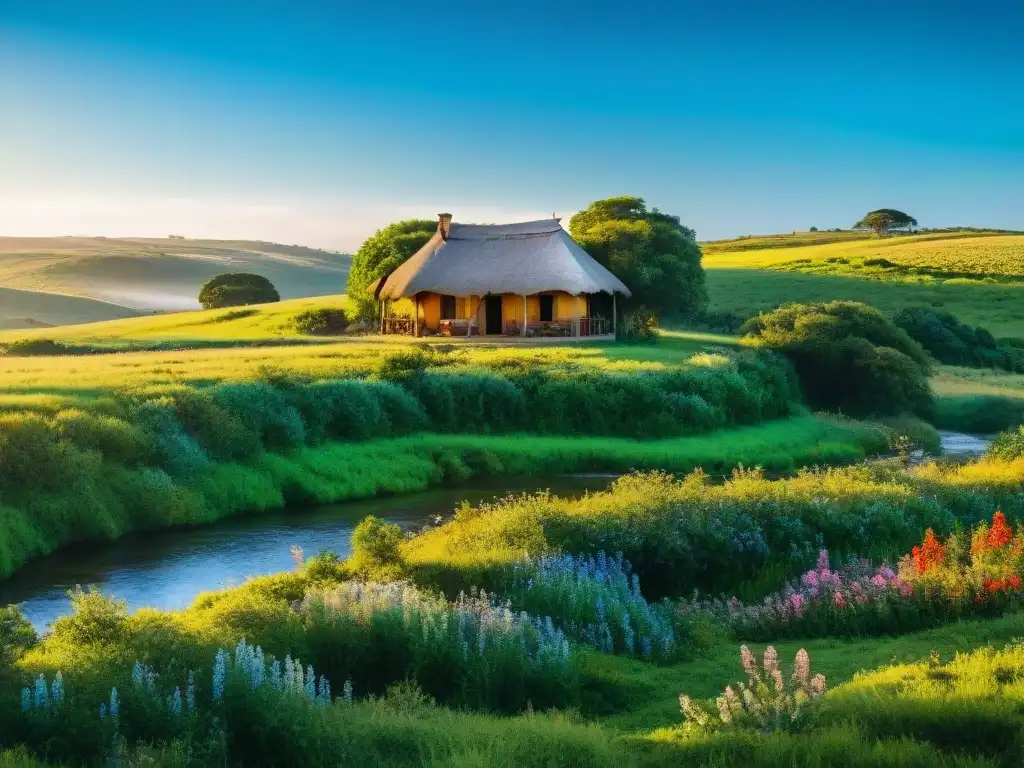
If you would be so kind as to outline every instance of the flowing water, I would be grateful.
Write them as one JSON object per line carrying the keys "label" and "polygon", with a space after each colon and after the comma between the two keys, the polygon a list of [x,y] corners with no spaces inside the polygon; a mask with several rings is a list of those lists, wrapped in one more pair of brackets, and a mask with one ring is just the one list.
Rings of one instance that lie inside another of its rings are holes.
{"label": "flowing water", "polygon": [[[250,577],[283,571],[294,567],[291,547],[298,546],[309,556],[325,549],[346,557],[350,553],[352,531],[363,517],[372,514],[410,530],[449,515],[462,499],[474,504],[510,494],[547,489],[562,496],[574,496],[608,487],[614,475],[569,475],[547,478],[514,477],[474,482],[466,486],[303,509],[295,508],[272,513],[231,519],[212,525],[183,529],[160,530],[127,536],[114,542],[94,543],[65,548],[26,566],[0,585],[0,605],[19,603],[27,619],[40,631],[69,608],[67,592],[77,585],[93,585],[127,602],[130,611],[145,606],[168,610],[186,608],[199,593],[239,584]],[[944,431],[942,441],[945,454],[966,457],[984,452],[988,439]]]}
{"label": "flowing water", "polygon": [[574,475],[549,478],[517,477],[475,482],[464,486],[304,509],[298,508],[228,520],[194,528],[160,530],[130,535],[113,542],[91,543],[65,548],[21,568],[7,581],[0,581],[0,605],[19,602],[27,619],[39,630],[69,610],[68,591],[79,585],[93,585],[127,602],[130,611],[145,606],[168,610],[184,608],[201,592],[239,584],[250,577],[293,569],[292,546],[299,546],[308,556],[325,549],[346,557],[350,552],[353,528],[370,513],[409,530],[434,522],[437,516],[448,517],[462,499],[475,504],[513,493],[531,492],[545,489],[562,496],[579,496],[589,490],[604,490],[615,478],[609,475]]}

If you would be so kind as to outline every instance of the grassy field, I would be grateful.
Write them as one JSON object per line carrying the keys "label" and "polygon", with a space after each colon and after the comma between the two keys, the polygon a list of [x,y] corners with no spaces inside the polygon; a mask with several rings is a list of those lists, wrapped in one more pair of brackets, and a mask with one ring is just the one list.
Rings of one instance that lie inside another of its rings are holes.
{"label": "grassy field", "polygon": [[49,293],[0,287],[0,332],[15,328],[43,329],[49,326],[92,323],[107,320],[133,317],[140,313],[135,310],[109,302],[75,296],[67,296]]}
{"label": "grassy field", "polygon": [[[0,287],[86,297],[147,311],[197,308],[196,296],[203,282],[222,272],[254,272],[270,279],[284,299],[333,293],[343,290],[351,257],[315,249],[261,242],[169,239],[63,237],[59,238],[0,238]],[[51,311],[46,321],[29,308],[17,315],[60,325],[85,321],[71,313],[64,317]],[[88,319],[108,319],[123,316],[114,312]]]}
{"label": "grassy field", "polygon": [[[745,315],[792,301],[826,301],[836,299],[863,301],[891,314],[906,306],[929,306],[950,312],[963,321],[987,328],[998,336],[1024,336],[1024,316],[1018,311],[1024,300],[1024,236],[962,233],[904,236],[882,239],[857,236],[823,244],[809,244],[804,234],[705,245],[705,263],[712,312],[736,312]],[[824,238],[835,233],[812,233]]]}

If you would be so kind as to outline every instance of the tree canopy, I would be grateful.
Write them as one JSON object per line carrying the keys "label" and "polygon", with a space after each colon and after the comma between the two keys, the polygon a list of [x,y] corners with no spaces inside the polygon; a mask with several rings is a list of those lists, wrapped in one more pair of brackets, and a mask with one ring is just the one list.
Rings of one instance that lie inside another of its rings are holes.
{"label": "tree canopy", "polygon": [[928,383],[929,363],[926,351],[905,332],[872,307],[859,302],[833,301],[825,303],[793,303],[751,318],[743,328],[745,343],[783,353],[791,360],[800,378],[808,403],[814,408],[839,411],[854,416],[897,415],[908,412],[923,416],[931,415],[934,399]]}
{"label": "tree canopy", "polygon": [[633,294],[628,306],[634,310],[645,309],[666,317],[682,317],[697,314],[703,310],[707,302],[704,271],[701,265],[702,253],[694,231],[681,224],[679,218],[648,208],[642,198],[623,196],[593,202],[584,210],[573,216],[570,222],[570,234],[585,250],[626,284]]}
{"label": "tree canopy", "polygon": [[870,212],[854,225],[854,229],[871,229],[878,235],[883,236],[893,229],[902,229],[917,226],[917,220],[904,212],[894,209],[879,209]]}
{"label": "tree canopy", "polygon": [[406,220],[391,224],[379,230],[364,242],[354,256],[348,277],[346,289],[349,315],[359,320],[367,320],[376,316],[377,311],[376,302],[368,290],[371,283],[391,272],[420,249],[436,232],[438,222],[430,220]]}
{"label": "tree canopy", "polygon": [[280,295],[270,281],[263,276],[247,273],[225,273],[213,277],[202,286],[198,296],[198,301],[204,309],[208,309],[274,302],[280,301]]}

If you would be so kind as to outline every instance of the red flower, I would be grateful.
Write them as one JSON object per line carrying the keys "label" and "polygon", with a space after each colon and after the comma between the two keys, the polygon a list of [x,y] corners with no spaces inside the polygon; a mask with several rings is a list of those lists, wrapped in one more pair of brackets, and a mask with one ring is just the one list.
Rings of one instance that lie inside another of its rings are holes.
{"label": "red flower", "polygon": [[1015,574],[1008,579],[1009,588],[1016,590],[1019,589],[1022,583],[1021,577]]}
{"label": "red flower", "polygon": [[944,558],[945,548],[935,537],[933,530],[929,528],[926,532],[922,545],[913,547],[912,552],[913,565],[919,574],[924,574],[933,566],[941,564]]}
{"label": "red flower", "polygon": [[1012,528],[1006,522],[1005,514],[998,510],[993,517],[992,526],[988,533],[987,543],[990,548],[999,548],[1007,545],[1012,540],[1013,534]]}

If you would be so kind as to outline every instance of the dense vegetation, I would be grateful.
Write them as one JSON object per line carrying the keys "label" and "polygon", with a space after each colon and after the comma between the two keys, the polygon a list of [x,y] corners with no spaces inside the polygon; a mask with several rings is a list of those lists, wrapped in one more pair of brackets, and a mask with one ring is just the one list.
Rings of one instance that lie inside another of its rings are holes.
{"label": "dense vegetation", "polygon": [[[357,378],[305,379],[265,370],[254,380],[235,380],[214,385],[152,384],[126,388],[70,404],[32,398],[14,399],[0,415],[0,527],[0,571],[7,573],[28,558],[70,541],[111,537],[132,529],[202,521],[244,510],[280,506],[284,501],[327,500],[372,494],[379,488],[418,488],[445,478],[458,479],[465,469],[459,453],[447,452],[437,438],[411,446],[369,471],[364,467],[386,448],[357,443],[418,433],[506,434],[516,432],[557,435],[670,438],[793,415],[797,395],[787,363],[769,355],[702,356],[673,369],[626,372],[572,364],[524,368],[514,359],[498,357],[491,365],[467,365],[459,354],[413,350],[364,359]],[[591,461],[628,469],[647,450],[646,465],[665,450],[622,449],[608,443]],[[339,454],[304,450],[331,441],[351,441],[347,459],[329,471],[321,467]],[[545,466],[542,451],[534,462],[513,462],[508,468],[535,472]],[[594,455],[593,443],[582,442],[568,454]],[[482,455],[477,462],[496,471],[503,461]],[[688,469],[693,451],[668,461]],[[793,462],[793,452],[780,454],[783,468]],[[809,459],[817,449],[806,445],[799,453]],[[817,454],[845,456],[842,448]]]}
{"label": "dense vegetation", "polygon": [[794,364],[809,402],[815,407],[862,416],[910,413],[926,416],[932,412],[933,402],[928,382],[928,359],[922,347],[876,310],[861,303],[835,301],[823,304],[790,304],[754,317],[744,325],[745,339],[755,345],[785,353]]}
{"label": "dense vegetation", "polygon": [[212,309],[270,303],[280,301],[280,296],[270,281],[260,275],[245,273],[225,273],[213,277],[203,285],[198,294],[198,300],[203,309]]}
{"label": "dense vegetation", "polygon": [[991,333],[984,329],[963,323],[951,314],[926,308],[908,308],[896,313],[894,323],[905,331],[938,361],[944,364],[983,368],[996,368],[1019,373],[1024,372],[1024,342],[1015,339],[1012,343],[999,343]]}
{"label": "dense vegetation", "polygon": [[368,290],[373,282],[387,275],[418,251],[437,231],[437,222],[428,220],[406,220],[391,224],[379,230],[364,242],[354,256],[347,280],[346,295],[352,306],[351,316],[360,320],[371,320],[379,314],[376,302]]}
{"label": "dense vegetation", "polygon": [[[737,716],[724,723],[695,723],[677,709],[678,694],[687,692],[701,707],[737,674],[737,645],[714,615],[677,610],[675,599],[691,588],[674,574],[678,563],[695,563],[698,583],[772,588],[814,560],[818,544],[888,547],[893,558],[920,538],[920,525],[947,532],[988,517],[996,504],[1019,516],[1022,462],[990,460],[962,468],[875,466],[815,473],[776,482],[745,472],[723,486],[711,486],[698,475],[678,482],[659,474],[624,478],[609,491],[572,502],[539,495],[457,512],[454,521],[404,542],[385,525],[365,524],[349,562],[323,554],[293,573],[257,579],[242,587],[204,596],[182,613],[145,610],[130,616],[118,602],[87,591],[74,596],[74,610],[38,642],[9,615],[4,645],[14,665],[0,671],[0,748],[21,744],[52,760],[174,765],[334,765],[340,760],[384,765],[577,766],[731,765],[982,765],[1012,764],[1022,732],[1015,683],[1024,660],[1013,641],[1024,629],[1020,615],[959,624],[880,643],[837,639],[775,642],[771,658],[809,655],[819,692],[799,719],[749,726]],[[989,528],[978,528],[973,537],[1001,556],[1018,551],[999,516]],[[924,556],[915,549],[909,566],[928,579],[945,560],[926,536]],[[418,584],[352,580],[352,575],[384,566],[407,572]],[[550,707],[578,709],[590,723],[560,712],[532,713]],[[946,662],[951,653],[988,644],[997,646]],[[625,558],[604,553],[621,542],[634,547]],[[31,766],[30,755],[11,751],[5,759]],[[856,676],[855,672],[889,663],[895,666]],[[488,587],[459,592],[466,580]],[[1010,607],[996,595],[993,613]],[[510,719],[489,714],[524,712]]]}
{"label": "dense vegetation", "polygon": [[694,232],[680,223],[679,217],[648,209],[643,199],[632,197],[616,197],[591,203],[586,209],[574,215],[570,223],[570,234],[583,248],[627,285],[633,293],[626,306],[632,314],[652,313],[665,319],[677,319],[699,314],[708,301],[701,259],[701,251]]}

